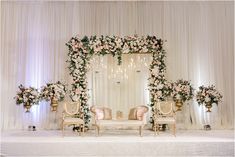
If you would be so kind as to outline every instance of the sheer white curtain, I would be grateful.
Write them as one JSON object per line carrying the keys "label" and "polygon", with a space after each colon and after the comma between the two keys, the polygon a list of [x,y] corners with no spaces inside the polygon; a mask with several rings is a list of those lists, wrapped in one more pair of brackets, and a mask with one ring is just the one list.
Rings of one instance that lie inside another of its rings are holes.
{"label": "sheer white curtain", "polygon": [[[182,78],[191,80],[195,88],[202,84],[215,84],[224,96],[223,101],[219,106],[213,108],[213,112],[209,115],[193,101],[183,107],[183,111],[178,114],[179,122],[183,128],[201,128],[202,124],[209,122],[216,128],[233,128],[234,112],[234,51],[233,46],[234,40],[233,36],[234,32],[233,28],[234,16],[233,2],[42,2],[25,2],[1,2],[1,91],[1,129],[21,129],[27,119],[39,127],[50,129],[59,127],[53,124],[55,123],[59,124],[59,119],[60,111],[55,115],[49,111],[49,105],[43,101],[39,106],[33,106],[31,115],[26,115],[23,111],[22,106],[16,106],[13,98],[19,84],[30,85],[38,88],[47,82],[61,80],[68,83],[71,81],[66,67],[67,51],[65,44],[71,37],[77,34],[84,35],[131,35],[135,34],[142,35],[155,35],[167,40],[165,47],[167,54],[167,79],[172,80]],[[115,84],[109,84],[108,75],[110,71],[101,68],[99,73],[91,71],[89,75],[91,94],[95,95],[90,100],[90,104],[97,104],[112,105],[112,99],[104,96],[112,87],[114,96],[118,93],[118,88],[127,88],[122,95],[119,103],[125,105],[125,104],[136,105],[148,102],[148,96],[147,91],[143,92],[146,86],[147,70],[141,70],[141,77],[134,77],[139,74],[133,70],[129,72],[129,76],[140,80],[129,79],[127,85],[120,83],[120,85]],[[105,64],[111,68],[115,66],[112,58],[104,58]],[[141,91],[141,98],[134,94],[130,95],[131,99],[127,99],[124,95],[131,94],[130,90],[134,92]],[[124,105],[120,109],[116,100],[112,107],[118,110],[125,110]],[[124,62],[123,66],[128,64],[129,57],[124,57]],[[131,86],[135,82],[140,82],[140,86]],[[102,88],[102,93],[98,92]]]}
{"label": "sheer white curtain", "polygon": [[56,14],[61,11],[62,8],[58,10],[59,6],[55,7],[52,4],[48,5],[42,2],[2,2],[1,15],[1,46],[1,84],[2,82],[1,91],[1,106],[2,128],[7,129],[20,129],[30,124],[37,125],[37,127],[47,128],[51,128],[55,127],[54,122],[55,113],[50,113],[50,108],[48,103],[43,102],[38,106],[33,106],[30,113],[24,113],[22,106],[16,106],[15,101],[13,98],[18,90],[18,85],[22,84],[26,86],[32,86],[39,88],[46,83],[59,80],[63,81],[67,81],[68,76],[66,60],[67,55],[66,54],[67,50],[65,46],[65,41],[69,39],[65,28],[67,28],[63,18],[63,14],[61,14],[59,18],[55,18]]}
{"label": "sheer white curtain", "polygon": [[233,18],[233,5],[229,2],[201,2],[203,3],[192,2],[184,3],[180,5],[175,2],[166,2],[164,6],[164,38],[168,40],[166,47],[167,53],[168,51],[167,68],[168,78],[175,80],[175,79],[180,78],[191,80],[195,88],[201,85],[215,84],[219,91],[221,91],[223,95],[223,102],[218,107],[214,106],[212,113],[208,114],[202,107],[198,107],[196,103],[192,102],[188,105],[184,107],[183,116],[181,120],[187,128],[199,128],[201,124],[210,123],[215,128],[219,128],[230,127],[234,120],[233,114],[234,114],[234,52],[233,45],[234,41]]}
{"label": "sheer white curtain", "polygon": [[89,82],[90,82],[89,86],[91,99],[90,104],[99,106],[103,106],[110,107],[113,112],[113,118],[115,118],[117,110],[123,112],[124,118],[128,118],[128,115],[130,108],[140,105],[145,105],[149,104],[148,80],[149,74],[149,64],[152,58],[151,54],[126,54],[122,56],[122,64],[118,66],[117,58],[110,55],[104,56],[95,56],[91,64],[91,70],[88,76],[90,78]]}

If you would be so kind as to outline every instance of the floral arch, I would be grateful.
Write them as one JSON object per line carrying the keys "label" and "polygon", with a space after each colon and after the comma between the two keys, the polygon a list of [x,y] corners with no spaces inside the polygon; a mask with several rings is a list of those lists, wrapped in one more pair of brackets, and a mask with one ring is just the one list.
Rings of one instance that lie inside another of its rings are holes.
{"label": "floral arch", "polygon": [[88,69],[89,71],[88,65],[90,64],[90,60],[93,55],[103,55],[110,54],[118,58],[118,64],[120,65],[122,61],[122,54],[128,53],[132,54],[133,53],[137,54],[146,53],[152,53],[152,61],[149,68],[150,72],[149,81],[149,88],[151,100],[149,101],[151,102],[150,106],[153,106],[154,102],[158,100],[163,100],[169,95],[168,84],[165,78],[165,74],[166,68],[165,61],[166,53],[163,47],[163,40],[159,39],[155,36],[143,36],[139,37],[135,35],[136,36],[128,36],[124,37],[114,36],[93,36],[80,38],[77,36],[71,38],[69,42],[66,43],[69,49],[69,54],[68,52],[69,59],[66,61],[69,62],[69,70],[73,80],[71,94],[71,99],[74,101],[81,101],[81,108],[83,111],[85,118],[85,124],[87,125],[90,120],[89,108],[88,103],[87,75]]}

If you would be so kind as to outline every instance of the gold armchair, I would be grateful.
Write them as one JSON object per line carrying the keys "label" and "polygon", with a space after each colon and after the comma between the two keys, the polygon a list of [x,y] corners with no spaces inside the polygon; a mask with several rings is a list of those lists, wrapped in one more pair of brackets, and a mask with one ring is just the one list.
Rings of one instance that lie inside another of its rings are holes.
{"label": "gold armchair", "polygon": [[[62,132],[64,137],[64,130],[66,125],[74,125],[79,126],[80,129],[79,134],[82,132],[84,135],[84,129],[85,125],[84,120],[84,115],[81,111],[80,108],[80,103],[78,102],[75,102],[71,103],[64,103],[64,111],[62,113]],[[78,114],[81,117],[79,118],[74,115]]]}
{"label": "gold armchair", "polygon": [[154,131],[156,136],[156,130],[159,135],[159,124],[171,124],[173,128],[173,134],[175,137],[176,127],[176,120],[175,111],[173,109],[173,105],[174,103],[170,101],[164,101],[160,102],[157,102],[154,106],[153,121],[154,119]]}

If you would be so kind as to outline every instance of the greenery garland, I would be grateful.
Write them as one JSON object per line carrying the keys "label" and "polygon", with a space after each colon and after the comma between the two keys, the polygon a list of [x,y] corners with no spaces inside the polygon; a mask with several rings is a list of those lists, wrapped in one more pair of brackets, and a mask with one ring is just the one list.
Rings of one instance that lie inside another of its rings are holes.
{"label": "greenery garland", "polygon": [[87,79],[88,65],[90,64],[90,60],[93,55],[103,55],[110,54],[118,58],[118,64],[120,65],[122,61],[122,54],[127,53],[152,53],[153,59],[149,69],[150,69],[149,88],[151,99],[150,107],[151,105],[152,107],[157,100],[164,100],[170,93],[168,82],[166,81],[165,76],[166,66],[164,61],[166,53],[163,49],[163,42],[161,39],[157,39],[156,36],[143,36],[139,37],[135,35],[136,36],[127,36],[122,38],[117,36],[102,36],[98,37],[96,36],[86,37],[80,38],[79,36],[73,37],[66,44],[69,49],[68,58],[70,74],[73,78],[72,88],[71,93],[71,97],[73,101],[81,101],[81,108],[85,116],[85,123],[87,127],[90,120],[89,108],[87,103],[88,99]]}
{"label": "greenery garland", "polygon": [[[149,84],[150,98],[150,106],[152,110],[152,112],[154,112],[154,108],[155,102],[159,101],[163,101],[166,100],[167,97],[170,96],[171,92],[171,83],[166,80],[165,77],[166,68],[165,61],[166,53],[162,47],[155,53],[153,53],[152,62],[151,62],[149,70],[150,70]],[[152,115],[150,118],[150,123],[154,123]]]}

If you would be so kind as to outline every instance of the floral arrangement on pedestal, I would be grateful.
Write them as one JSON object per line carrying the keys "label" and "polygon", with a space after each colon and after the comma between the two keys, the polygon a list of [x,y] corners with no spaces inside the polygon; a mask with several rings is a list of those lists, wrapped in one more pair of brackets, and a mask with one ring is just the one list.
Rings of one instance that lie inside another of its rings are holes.
{"label": "floral arrangement on pedestal", "polygon": [[181,111],[181,107],[182,107],[184,102],[189,100],[193,98],[194,94],[193,93],[194,90],[190,82],[182,79],[181,79],[177,80],[178,81],[172,83],[172,92],[171,94],[176,104],[175,104],[177,108],[177,111]]}
{"label": "floral arrangement on pedestal", "polygon": [[51,105],[51,111],[57,111],[58,103],[59,102],[64,100],[66,93],[66,85],[62,83],[59,81],[55,83],[47,83],[46,86],[44,86],[42,87],[40,96],[41,98],[47,100],[45,101],[50,101]]}
{"label": "floral arrangement on pedestal", "polygon": [[[72,89],[71,97],[73,101],[80,101],[81,105],[84,115],[86,127],[88,126],[89,121],[90,117],[88,103],[87,105],[88,100],[87,77],[87,73],[89,69],[90,60],[93,55],[103,55],[110,54],[118,59],[118,64],[120,65],[122,61],[122,54],[129,53],[152,53],[153,57],[153,60],[150,66],[150,72],[154,73],[158,71],[159,75],[155,74],[151,74],[149,86],[151,98],[151,105],[154,104],[154,100],[158,99],[164,99],[168,92],[165,87],[167,83],[164,76],[165,72],[165,65],[164,60],[165,56],[165,52],[162,47],[163,43],[162,39],[157,39],[156,36],[140,36],[142,37],[136,35],[132,36],[121,37],[117,36],[94,36],[88,37],[86,36],[82,38],[78,36],[71,38],[69,42],[66,43],[69,49],[69,54],[68,52],[69,60],[68,58],[70,74],[73,78]],[[161,88],[162,84],[164,87]],[[157,89],[158,84],[159,86],[157,90]],[[158,93],[156,96],[156,92]]]}
{"label": "floral arrangement on pedestal", "polygon": [[207,107],[207,112],[211,112],[212,104],[214,103],[218,105],[218,104],[221,100],[222,99],[222,95],[217,91],[214,85],[212,85],[207,87],[203,86],[200,86],[199,89],[196,94],[196,101],[197,101],[199,105],[204,104],[205,104],[206,109]]}
{"label": "floral arrangement on pedestal", "polygon": [[33,87],[31,87],[27,88],[22,85],[18,86],[19,90],[14,98],[16,99],[16,104],[19,105],[23,103],[24,107],[26,111],[26,112],[30,112],[30,109],[32,105],[38,104],[40,99],[40,95],[37,89]]}

